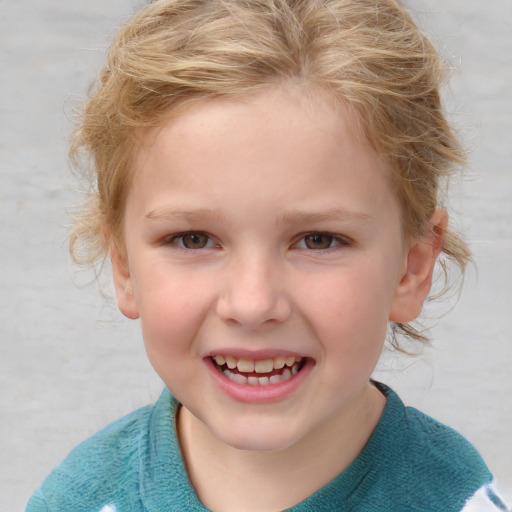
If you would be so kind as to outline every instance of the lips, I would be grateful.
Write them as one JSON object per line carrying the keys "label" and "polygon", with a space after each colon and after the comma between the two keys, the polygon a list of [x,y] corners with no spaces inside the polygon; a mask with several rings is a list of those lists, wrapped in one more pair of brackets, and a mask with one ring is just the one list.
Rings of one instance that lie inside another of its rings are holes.
{"label": "lips", "polygon": [[304,363],[304,358],[296,356],[278,356],[274,358],[255,360],[244,358],[239,358],[229,355],[223,355],[219,354],[211,357],[214,367],[228,379],[239,384],[247,384],[251,386],[270,386],[287,381],[293,376],[299,372]]}

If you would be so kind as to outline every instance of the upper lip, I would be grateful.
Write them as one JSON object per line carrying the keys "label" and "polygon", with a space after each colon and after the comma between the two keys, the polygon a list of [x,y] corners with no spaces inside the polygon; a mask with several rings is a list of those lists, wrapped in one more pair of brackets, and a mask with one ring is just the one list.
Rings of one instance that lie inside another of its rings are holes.
{"label": "upper lip", "polygon": [[290,350],[272,349],[249,350],[239,349],[224,349],[220,348],[218,349],[209,351],[204,357],[206,358],[213,357],[217,355],[230,356],[236,359],[260,360],[273,359],[280,356],[289,357],[289,356],[306,358],[310,357],[302,353]]}

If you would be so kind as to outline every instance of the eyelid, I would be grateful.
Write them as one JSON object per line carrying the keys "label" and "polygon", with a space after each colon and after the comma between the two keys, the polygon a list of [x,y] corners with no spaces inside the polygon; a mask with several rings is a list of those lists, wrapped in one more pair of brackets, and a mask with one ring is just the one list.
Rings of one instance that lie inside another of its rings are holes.
{"label": "eyelid", "polygon": [[[291,247],[310,252],[321,253],[338,250],[345,247],[351,246],[353,242],[349,237],[342,235],[326,231],[310,231],[301,233],[297,237]],[[211,234],[205,231],[197,230],[189,230],[168,235],[162,239],[162,245],[171,245],[178,250],[189,252],[220,247],[220,245]],[[322,235],[332,237],[333,245],[324,249],[313,249],[308,247],[303,244],[305,238],[312,235]],[[183,238],[187,235],[192,235],[195,234],[207,236],[208,240],[204,247],[194,248],[185,247],[183,243]],[[180,238],[182,243],[179,243]],[[301,244],[305,246],[300,247]]]}
{"label": "eyelid", "polygon": [[[302,233],[297,237],[297,241],[294,243],[294,247],[299,249],[316,253],[325,253],[331,251],[339,250],[341,246],[341,248],[350,246],[354,243],[351,239],[345,236],[333,233],[326,231],[311,231]],[[306,246],[302,247],[299,247],[299,244],[304,241],[305,238],[311,235],[323,235],[327,236],[332,237],[333,241],[337,242],[336,244],[330,247],[323,249],[312,249]]]}
{"label": "eyelid", "polygon": [[[188,252],[194,251],[198,251],[206,249],[211,249],[220,246],[208,232],[197,230],[188,230],[190,231],[185,231],[166,236],[163,240],[163,245],[173,245],[176,249]],[[207,244],[203,247],[197,248],[193,248],[185,247],[183,243],[183,238],[188,235],[205,235],[208,239]],[[178,243],[177,240],[180,240],[181,239],[182,243]]]}

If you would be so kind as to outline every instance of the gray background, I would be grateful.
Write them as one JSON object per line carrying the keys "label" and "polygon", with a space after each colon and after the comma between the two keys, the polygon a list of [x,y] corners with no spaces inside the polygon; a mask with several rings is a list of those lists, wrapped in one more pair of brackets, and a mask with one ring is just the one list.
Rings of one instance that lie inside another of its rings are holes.
{"label": "gray background", "polygon": [[[139,406],[155,400],[163,386],[146,361],[137,324],[121,317],[115,307],[107,277],[101,293],[91,274],[74,268],[66,251],[70,207],[81,200],[65,156],[73,104],[78,106],[105,55],[105,50],[115,28],[142,2],[138,0],[89,0],[85,3],[60,0],[0,0],[0,455],[0,512],[22,510],[31,492],[74,445],[109,422]],[[452,186],[450,206],[455,212],[454,221],[467,235],[475,256],[475,266],[470,269],[460,301],[432,332],[434,345],[415,358],[385,354],[377,377],[395,387],[406,401],[458,429],[475,444],[497,476],[500,492],[512,503],[512,174],[512,0],[409,0],[419,21],[454,67],[452,81],[445,91],[446,103],[472,154],[465,180]]]}

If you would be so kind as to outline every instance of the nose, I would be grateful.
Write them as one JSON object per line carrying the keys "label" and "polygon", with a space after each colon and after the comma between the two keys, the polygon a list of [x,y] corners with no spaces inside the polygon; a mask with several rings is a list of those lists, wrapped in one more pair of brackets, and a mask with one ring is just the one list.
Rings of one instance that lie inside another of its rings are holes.
{"label": "nose", "polygon": [[288,319],[292,310],[290,301],[286,294],[282,269],[268,257],[252,255],[248,257],[241,257],[228,265],[223,274],[222,292],[217,301],[217,314],[224,322],[236,325],[249,330],[255,330],[267,325],[282,323]]}

